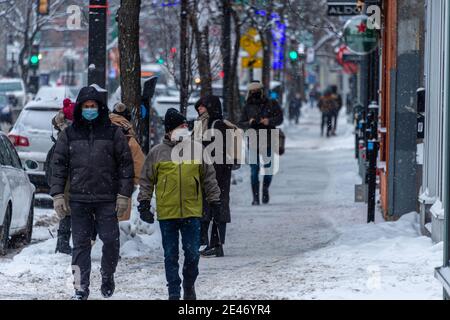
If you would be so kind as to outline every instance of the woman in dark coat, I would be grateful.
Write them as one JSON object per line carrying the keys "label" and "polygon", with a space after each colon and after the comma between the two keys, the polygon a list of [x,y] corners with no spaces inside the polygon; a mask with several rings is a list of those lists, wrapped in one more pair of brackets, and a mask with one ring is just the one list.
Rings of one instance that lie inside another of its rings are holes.
{"label": "woman in dark coat", "polygon": [[[203,257],[224,257],[223,246],[225,244],[226,228],[226,224],[231,222],[230,208],[229,204],[230,200],[230,189],[232,165],[226,164],[226,131],[228,128],[223,119],[222,108],[220,99],[215,96],[207,96],[202,98],[196,103],[195,107],[199,115],[198,121],[202,122],[200,126],[196,126],[196,130],[202,129],[203,135],[207,129],[214,129],[220,131],[222,134],[224,144],[223,155],[223,162],[220,164],[214,163],[214,167],[216,172],[216,176],[221,192],[221,208],[219,216],[213,217],[210,212],[206,204],[202,226],[202,245],[208,246],[200,252]],[[209,145],[213,141],[202,141],[205,147]],[[212,222],[212,230],[210,240],[208,232]]]}

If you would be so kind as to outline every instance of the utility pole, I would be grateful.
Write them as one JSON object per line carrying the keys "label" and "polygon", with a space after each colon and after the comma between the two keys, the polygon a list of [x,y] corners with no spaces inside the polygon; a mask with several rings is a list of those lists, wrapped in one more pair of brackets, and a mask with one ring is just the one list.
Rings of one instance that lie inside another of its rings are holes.
{"label": "utility pole", "polygon": [[370,223],[375,222],[376,197],[377,175],[377,162],[379,145],[378,136],[378,121],[379,107],[376,102],[372,102],[369,108],[369,112],[367,118],[367,148],[366,146],[367,153],[368,167],[366,179],[366,182],[368,186],[368,217],[367,222]]}
{"label": "utility pole", "polygon": [[189,0],[181,0],[181,6],[180,39],[180,112],[185,115],[187,110],[189,93],[188,70],[188,60],[187,53],[188,55],[189,32],[188,27],[189,29],[189,19],[188,15],[189,5]]}
{"label": "utility pole", "polygon": [[223,17],[222,40],[222,45],[223,67],[224,74],[223,83],[223,110],[226,114],[228,112],[230,107],[230,103],[232,100],[232,95],[233,89],[230,84],[231,76],[231,0],[222,0],[223,10]]}
{"label": "utility pole", "polygon": [[107,0],[90,0],[89,7],[89,37],[88,60],[88,85],[96,84],[103,88],[106,88],[106,52],[107,30],[107,13],[108,5]]}

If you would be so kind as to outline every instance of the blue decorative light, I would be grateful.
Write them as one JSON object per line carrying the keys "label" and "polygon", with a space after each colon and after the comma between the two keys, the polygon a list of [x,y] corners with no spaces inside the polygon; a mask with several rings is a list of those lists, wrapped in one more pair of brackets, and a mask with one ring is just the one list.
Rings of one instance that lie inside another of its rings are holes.
{"label": "blue decorative light", "polygon": [[181,0],[155,0],[154,2],[153,0],[152,6],[155,7],[159,6],[162,7],[172,7],[176,6],[180,4]]}
{"label": "blue decorative light", "polygon": [[278,99],[278,93],[273,91],[271,91],[270,93],[270,97],[273,101],[274,100]]}

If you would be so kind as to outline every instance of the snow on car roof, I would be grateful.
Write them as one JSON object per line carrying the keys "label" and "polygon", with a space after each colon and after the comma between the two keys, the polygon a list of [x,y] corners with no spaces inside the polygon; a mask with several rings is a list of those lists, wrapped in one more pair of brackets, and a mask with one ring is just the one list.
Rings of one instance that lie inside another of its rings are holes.
{"label": "snow on car roof", "polygon": [[41,100],[37,101],[31,101],[23,108],[26,109],[41,109],[39,108],[46,109],[53,109],[58,110],[62,109],[62,101],[48,100]]}
{"label": "snow on car roof", "polygon": [[22,79],[18,78],[0,78],[0,83],[7,83],[18,82],[22,82]]}

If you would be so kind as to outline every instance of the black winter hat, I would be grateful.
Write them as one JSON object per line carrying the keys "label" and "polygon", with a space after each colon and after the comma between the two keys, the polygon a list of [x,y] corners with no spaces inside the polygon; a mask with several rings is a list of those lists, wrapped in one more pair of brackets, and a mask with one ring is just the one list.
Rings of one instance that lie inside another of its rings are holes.
{"label": "black winter hat", "polygon": [[165,128],[166,133],[170,132],[178,127],[183,124],[187,124],[187,119],[177,110],[173,108],[169,108],[166,113],[164,122]]}

